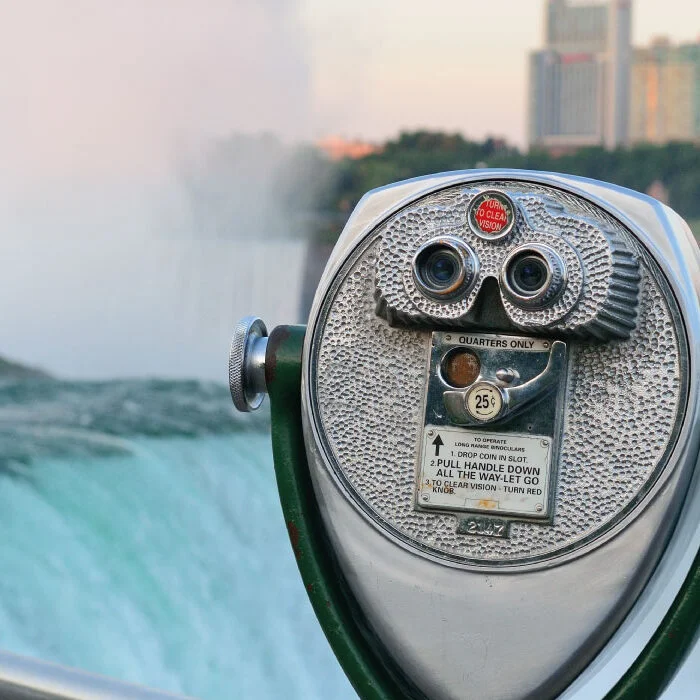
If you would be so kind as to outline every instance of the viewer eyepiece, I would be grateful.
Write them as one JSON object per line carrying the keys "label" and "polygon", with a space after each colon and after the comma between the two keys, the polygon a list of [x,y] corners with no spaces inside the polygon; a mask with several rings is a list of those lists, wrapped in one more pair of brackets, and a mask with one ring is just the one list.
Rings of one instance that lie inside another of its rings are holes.
{"label": "viewer eyepiece", "polygon": [[566,267],[562,258],[549,246],[539,244],[519,247],[510,254],[504,263],[501,281],[504,292],[513,303],[526,308],[541,308],[554,302],[561,294],[566,284]]}
{"label": "viewer eyepiece", "polygon": [[437,301],[449,301],[466,294],[473,285],[478,269],[478,261],[473,251],[460,239],[449,237],[440,237],[429,241],[418,250],[413,262],[413,275],[419,290],[426,296]]}

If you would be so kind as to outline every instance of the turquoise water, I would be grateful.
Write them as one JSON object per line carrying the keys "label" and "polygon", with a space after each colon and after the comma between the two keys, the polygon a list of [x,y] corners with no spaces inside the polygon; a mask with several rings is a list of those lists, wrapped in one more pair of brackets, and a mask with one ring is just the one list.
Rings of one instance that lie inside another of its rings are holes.
{"label": "turquoise water", "polygon": [[318,626],[300,580],[285,531],[275,486],[266,416],[234,416],[226,388],[202,382],[124,381],[92,383],[28,380],[0,385],[0,522],[2,562],[0,581],[0,648],[200,698],[348,698],[355,697]]}

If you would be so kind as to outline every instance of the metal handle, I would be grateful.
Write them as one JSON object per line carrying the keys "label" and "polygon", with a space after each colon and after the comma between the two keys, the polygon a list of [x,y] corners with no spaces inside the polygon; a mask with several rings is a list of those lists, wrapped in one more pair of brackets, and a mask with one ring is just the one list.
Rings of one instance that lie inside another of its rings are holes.
{"label": "metal handle", "polygon": [[510,418],[521,409],[537,400],[554,388],[560,377],[565,365],[566,357],[566,344],[560,341],[553,341],[547,366],[540,374],[521,385],[514,387],[502,387],[488,380],[481,377],[474,383],[474,387],[486,385],[501,396],[502,407],[498,414],[488,419],[477,420],[470,412],[466,404],[470,389],[455,391],[444,391],[443,396],[444,403],[450,421],[457,425],[480,425]]}
{"label": "metal handle", "polygon": [[267,391],[265,379],[265,358],[268,336],[266,326],[262,320],[254,316],[247,316],[239,321],[235,328],[229,354],[229,385],[232,398],[236,409],[242,412],[254,411],[259,408]]}

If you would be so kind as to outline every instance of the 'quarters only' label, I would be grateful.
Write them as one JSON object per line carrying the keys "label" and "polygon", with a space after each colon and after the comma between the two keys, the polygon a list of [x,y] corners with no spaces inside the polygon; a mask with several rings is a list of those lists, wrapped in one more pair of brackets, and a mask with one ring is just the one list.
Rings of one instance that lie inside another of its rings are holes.
{"label": "'quarters only' label", "polygon": [[551,348],[551,341],[535,338],[510,336],[491,334],[478,334],[465,332],[463,333],[453,333],[449,336],[453,346],[461,345],[467,347],[490,350],[508,350],[526,352],[549,352]]}
{"label": "'quarters only' label", "polygon": [[462,428],[428,425],[424,427],[421,452],[418,502],[421,507],[485,513],[519,515],[548,518],[549,488],[552,442],[551,437],[507,433],[479,432]]}

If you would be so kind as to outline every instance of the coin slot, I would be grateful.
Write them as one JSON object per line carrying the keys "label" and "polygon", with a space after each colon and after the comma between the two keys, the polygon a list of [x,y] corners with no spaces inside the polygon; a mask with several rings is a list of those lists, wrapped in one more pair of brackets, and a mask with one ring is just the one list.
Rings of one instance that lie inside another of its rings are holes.
{"label": "coin slot", "polygon": [[446,383],[455,388],[464,388],[474,383],[480,374],[481,366],[480,361],[477,355],[471,351],[463,348],[453,348],[446,353],[443,358],[441,364],[441,376]]}

